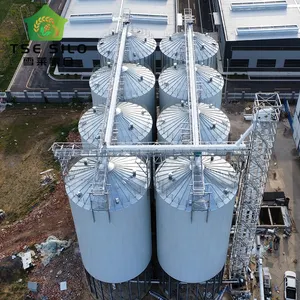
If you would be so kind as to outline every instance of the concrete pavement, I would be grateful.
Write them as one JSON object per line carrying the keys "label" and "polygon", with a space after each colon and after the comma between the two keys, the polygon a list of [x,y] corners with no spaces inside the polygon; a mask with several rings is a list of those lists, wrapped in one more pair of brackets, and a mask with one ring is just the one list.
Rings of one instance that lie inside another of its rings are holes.
{"label": "concrete pavement", "polygon": [[[63,82],[59,81],[55,81],[49,78],[47,74],[47,66],[43,65],[37,66],[37,58],[46,58],[47,62],[49,62],[52,54],[48,52],[49,42],[31,42],[30,47],[30,53],[24,55],[23,57],[32,58],[34,59],[34,66],[24,66],[22,60],[14,76],[8,89],[15,92],[26,90],[31,91],[38,91],[42,89],[46,91],[51,90],[71,91],[76,88],[78,90],[83,90],[81,91],[89,90],[88,82],[80,81],[76,81],[76,83],[71,81]],[[60,15],[65,5],[66,0],[51,0],[50,7]],[[33,52],[33,47],[37,44],[42,44],[41,53],[37,54]]]}
{"label": "concrete pavement", "polygon": [[[271,172],[276,171],[277,176],[276,180],[270,179],[270,184],[267,185],[269,191],[274,191],[270,186],[277,186],[285,192],[286,197],[290,197],[290,213],[293,220],[293,231],[291,237],[287,238],[281,238],[279,250],[275,251],[270,254],[265,254],[264,265],[269,267],[271,274],[273,287],[278,286],[279,290],[278,294],[274,289],[272,299],[276,299],[276,297],[283,300],[284,285],[283,280],[284,276],[284,272],[288,270],[297,272],[296,273],[299,280],[300,277],[300,254],[299,250],[300,242],[300,235],[298,231],[300,228],[300,187],[299,183],[300,173],[300,159],[294,150],[295,146],[291,134],[285,136],[284,132],[286,127],[282,122],[280,122],[277,133],[274,151],[274,158],[277,165],[271,164]],[[300,290],[300,281],[298,280],[297,283],[297,289]],[[295,263],[295,259],[299,262]]]}

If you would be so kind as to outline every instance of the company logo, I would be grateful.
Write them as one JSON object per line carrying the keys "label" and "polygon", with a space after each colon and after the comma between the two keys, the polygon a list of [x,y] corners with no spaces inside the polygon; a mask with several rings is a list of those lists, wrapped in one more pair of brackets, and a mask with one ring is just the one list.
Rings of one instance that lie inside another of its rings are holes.
{"label": "company logo", "polygon": [[68,20],[64,18],[55,13],[48,5],[44,5],[37,13],[32,16],[28,18],[24,19],[28,27],[28,32],[30,40],[35,41],[59,41],[62,39],[63,35],[64,26],[67,21]]}

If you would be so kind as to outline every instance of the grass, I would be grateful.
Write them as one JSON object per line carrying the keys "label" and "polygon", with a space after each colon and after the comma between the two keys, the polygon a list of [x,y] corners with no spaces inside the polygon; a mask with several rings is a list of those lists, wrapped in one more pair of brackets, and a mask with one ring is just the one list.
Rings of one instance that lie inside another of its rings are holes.
{"label": "grass", "polygon": [[[25,18],[33,14],[41,7],[41,3],[32,3],[31,0],[0,0],[0,51],[0,91],[5,91],[7,88],[18,64],[23,54],[18,51],[13,55],[10,44],[16,43],[19,44],[24,43],[28,43],[25,33],[22,20],[22,16]],[[21,8],[22,4],[24,6]]]}
{"label": "grass", "polygon": [[19,278],[23,280],[21,283],[17,282],[10,284],[0,283],[0,300],[22,300],[24,299],[24,295],[28,292],[28,289],[26,285],[26,279],[24,276],[23,278]]}
{"label": "grass", "polygon": [[[75,106],[63,105],[59,107],[52,105],[24,105],[16,104],[14,108],[9,108],[1,113],[0,126],[0,206],[7,214],[7,221],[11,222],[21,218],[27,214],[44,199],[44,194],[49,193],[51,186],[42,187],[40,183],[41,177],[39,173],[47,169],[52,168],[59,172],[58,164],[54,160],[52,152],[48,151],[52,143],[56,141],[65,141],[68,134],[71,130],[76,130],[77,123],[83,107],[79,105]],[[30,110],[24,110],[25,107]]]}

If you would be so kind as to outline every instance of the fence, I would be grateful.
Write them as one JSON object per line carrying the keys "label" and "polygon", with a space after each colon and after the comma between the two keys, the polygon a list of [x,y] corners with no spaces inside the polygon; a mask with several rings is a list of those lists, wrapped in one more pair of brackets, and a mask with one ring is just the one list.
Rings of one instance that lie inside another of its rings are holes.
{"label": "fence", "polygon": [[25,90],[22,92],[15,92],[7,91],[3,93],[0,93],[0,97],[4,99],[9,102],[37,103],[68,103],[72,101],[77,100],[87,101],[91,100],[91,92],[80,92],[76,90],[69,92],[54,91],[50,92],[41,90],[33,92]]}
{"label": "fence", "polygon": [[[79,99],[83,101],[87,101],[91,100],[91,92],[80,92],[76,90],[69,92],[54,91],[50,92],[41,90],[34,92],[24,90],[23,92],[14,92],[8,91],[0,93],[0,97],[10,102],[38,103],[68,103],[76,99]],[[255,93],[247,93],[242,91],[237,93],[232,93],[228,92],[223,94],[223,102],[225,103],[245,101],[253,101]],[[285,99],[291,101],[297,101],[299,94],[294,91],[290,93],[282,93],[278,92],[281,99]]]}
{"label": "fence", "polygon": [[[250,101],[254,100],[255,96],[255,93],[247,93],[242,91],[237,93],[231,93],[229,92],[225,93],[227,94],[223,93],[223,102],[226,103],[233,102],[246,101]],[[282,93],[278,92],[279,95],[281,100],[285,99],[291,101],[297,101],[299,94],[294,91],[290,93]],[[272,94],[272,91],[268,91],[271,92]]]}

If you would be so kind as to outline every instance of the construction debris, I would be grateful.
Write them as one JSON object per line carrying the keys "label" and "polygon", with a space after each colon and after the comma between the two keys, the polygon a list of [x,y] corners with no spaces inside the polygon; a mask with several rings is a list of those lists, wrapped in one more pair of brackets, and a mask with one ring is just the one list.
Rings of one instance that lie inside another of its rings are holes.
{"label": "construction debris", "polygon": [[67,283],[65,280],[64,282],[60,282],[60,290],[62,291],[67,290]]}
{"label": "construction debris", "polygon": [[40,244],[36,244],[35,246],[37,250],[41,253],[43,266],[44,265],[45,266],[50,262],[53,257],[60,255],[61,252],[65,249],[69,247],[71,243],[71,240],[68,241],[64,240],[60,240],[53,236],[49,236],[46,241],[46,242]]}
{"label": "construction debris", "polygon": [[0,223],[5,219],[6,215],[6,213],[4,212],[5,211],[0,209]]}
{"label": "construction debris", "polygon": [[27,286],[30,291],[36,293],[38,290],[38,283],[36,282],[28,282]]}
{"label": "construction debris", "polygon": [[32,262],[31,251],[26,251],[28,252],[21,252],[17,255],[22,258],[23,269],[25,270],[31,267],[32,265],[33,267]]}
{"label": "construction debris", "polygon": [[40,175],[42,176],[41,181],[41,185],[44,186],[49,184],[53,182],[54,180],[54,176],[53,169],[48,169],[48,170],[41,172]]}

